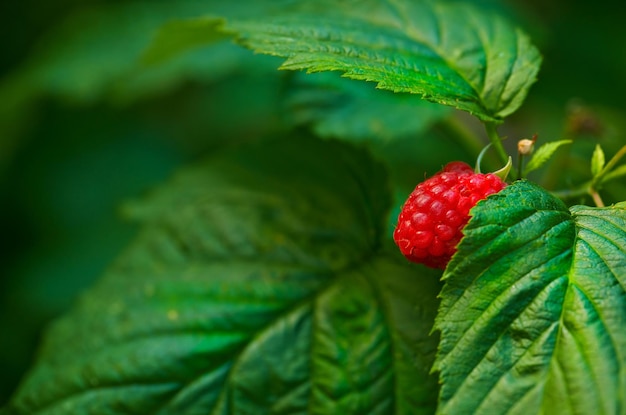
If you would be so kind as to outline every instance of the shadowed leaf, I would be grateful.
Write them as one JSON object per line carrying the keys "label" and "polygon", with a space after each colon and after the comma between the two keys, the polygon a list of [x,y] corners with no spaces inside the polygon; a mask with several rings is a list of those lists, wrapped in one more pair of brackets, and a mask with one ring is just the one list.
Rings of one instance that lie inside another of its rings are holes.
{"label": "shadowed leaf", "polygon": [[[436,273],[410,265],[384,248],[385,214],[389,204],[384,170],[364,153],[334,142],[290,137],[270,145],[249,145],[185,170],[143,202],[128,204],[125,212],[145,225],[139,238],[67,315],[55,322],[46,335],[38,360],[12,400],[12,410],[21,414],[93,413],[98,414],[193,414],[206,413],[261,414],[315,413],[432,414],[437,385],[430,372],[438,338],[428,335],[433,322],[439,285]],[[328,168],[318,169],[320,157]]]}

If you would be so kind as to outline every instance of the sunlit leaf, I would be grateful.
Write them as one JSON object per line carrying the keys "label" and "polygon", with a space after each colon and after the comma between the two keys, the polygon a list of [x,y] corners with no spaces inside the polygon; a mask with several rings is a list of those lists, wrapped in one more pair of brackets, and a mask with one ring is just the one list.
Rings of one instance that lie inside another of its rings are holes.
{"label": "sunlit leaf", "polygon": [[559,147],[567,144],[571,144],[573,140],[560,140],[546,143],[536,149],[531,158],[525,167],[524,171],[525,175],[539,168],[545,164],[549,160]]}
{"label": "sunlit leaf", "polygon": [[591,164],[591,172],[593,177],[595,177],[601,172],[604,167],[605,163],[605,156],[604,152],[599,144],[597,144],[592,155]]}
{"label": "sunlit leaf", "polygon": [[626,333],[623,329],[626,307],[626,203],[604,208],[575,206],[568,210],[562,203],[540,188],[527,182],[518,182],[479,204],[472,211],[473,217],[464,231],[465,235],[444,276],[446,283],[441,295],[442,301],[436,324],[442,335],[436,366],[442,383],[438,412],[444,414],[503,413],[512,414],[562,414],[621,413],[620,407],[626,399]]}
{"label": "sunlit leaf", "polygon": [[376,0],[364,0],[333,2],[316,0],[293,2],[255,2],[254,12],[246,16],[226,16],[226,29],[236,35],[241,43],[256,51],[286,58],[283,69],[305,69],[312,72],[327,71],[339,71],[351,78],[377,82],[379,88],[416,94],[431,101],[467,111],[486,121],[499,120],[515,111],[522,103],[530,86],[534,82],[541,60],[539,53],[524,33],[497,15],[483,12],[469,4],[441,2],[399,0],[391,2]]}

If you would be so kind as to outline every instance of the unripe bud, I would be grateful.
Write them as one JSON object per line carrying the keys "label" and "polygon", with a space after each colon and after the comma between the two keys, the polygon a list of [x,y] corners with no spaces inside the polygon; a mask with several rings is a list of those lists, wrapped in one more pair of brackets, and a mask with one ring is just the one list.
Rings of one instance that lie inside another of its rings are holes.
{"label": "unripe bud", "polygon": [[517,144],[519,154],[523,155],[527,155],[531,154],[534,148],[534,140],[527,139],[523,139],[518,141],[518,146]]}

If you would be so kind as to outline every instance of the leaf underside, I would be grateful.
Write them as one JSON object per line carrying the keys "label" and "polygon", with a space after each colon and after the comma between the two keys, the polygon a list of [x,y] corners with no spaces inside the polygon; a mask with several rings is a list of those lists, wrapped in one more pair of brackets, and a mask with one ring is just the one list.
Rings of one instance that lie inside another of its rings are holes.
{"label": "leaf underside", "polygon": [[562,203],[538,187],[527,182],[518,182],[477,205],[459,248],[444,276],[446,283],[442,292],[436,328],[441,331],[441,341],[435,368],[439,370],[442,384],[438,414],[500,413],[515,414],[622,414],[626,403],[626,333],[623,329],[626,311],[626,203],[600,209],[576,206],[568,210]]}
{"label": "leaf underside", "polygon": [[535,79],[541,60],[539,53],[524,33],[496,15],[483,12],[467,4],[441,2],[397,0],[391,1],[369,0],[340,2],[316,1],[257,3],[256,13],[248,16],[226,16],[226,30],[235,34],[242,44],[258,52],[285,57],[284,69],[305,69],[310,72],[329,71],[341,71],[346,77],[376,82],[379,88],[417,94],[428,100],[470,112],[485,121],[496,121],[514,112],[521,104]]}
{"label": "leaf underside", "polygon": [[[429,336],[437,306],[435,296],[440,287],[436,273],[410,265],[381,247],[385,213],[389,204],[384,170],[363,153],[335,142],[292,137],[269,144],[246,146],[186,170],[145,201],[128,205],[125,213],[144,223],[144,230],[136,241],[68,315],[58,320],[46,334],[39,358],[11,402],[11,413],[26,414],[271,414],[318,413],[364,414],[432,414],[436,401],[436,379],[428,373],[436,352],[437,336]],[[322,156],[327,169],[317,169]]]}
{"label": "leaf underside", "polygon": [[435,122],[449,115],[451,109],[431,103],[411,94],[401,94],[375,89],[372,83],[357,82],[341,77],[337,73],[327,72],[311,74],[296,72],[292,78],[286,96],[287,113],[290,121],[296,125],[309,125],[318,136],[345,139],[356,141],[385,142],[408,137],[412,138],[423,132]]}

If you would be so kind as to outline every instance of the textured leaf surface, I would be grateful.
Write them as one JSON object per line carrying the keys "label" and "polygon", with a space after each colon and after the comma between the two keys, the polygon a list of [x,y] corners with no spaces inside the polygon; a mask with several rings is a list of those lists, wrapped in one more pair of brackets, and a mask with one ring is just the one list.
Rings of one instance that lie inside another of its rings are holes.
{"label": "textured leaf surface", "polygon": [[535,80],[541,59],[538,52],[526,35],[496,15],[485,13],[467,4],[440,2],[400,0],[358,0],[339,2],[305,0],[296,2],[255,2],[255,12],[246,17],[227,18],[227,29],[237,34],[241,42],[256,51],[288,58],[282,66],[286,69],[306,69],[313,72],[333,70],[343,72],[347,77],[377,82],[379,87],[397,92],[415,93],[431,101],[451,106],[474,114],[484,120],[497,120],[514,112],[522,102],[530,86]]}
{"label": "textured leaf surface", "polygon": [[[39,359],[13,399],[12,409],[21,414],[292,414],[296,413],[389,414],[433,413],[437,386],[429,371],[436,351],[437,337],[429,335],[436,310],[437,274],[409,264],[381,247],[389,202],[384,171],[365,154],[338,143],[291,137],[274,143],[244,147],[184,171],[145,201],[128,205],[126,213],[144,223],[144,230],[134,245],[114,264],[98,285],[84,295],[74,310],[56,322],[47,333]],[[325,169],[318,169],[323,157]]]}
{"label": "textured leaf surface", "polygon": [[359,141],[371,141],[375,140],[386,141],[420,134],[435,122],[450,114],[450,110],[443,106],[430,103],[417,96],[409,94],[393,93],[389,91],[376,90],[371,83],[358,82],[340,77],[337,73],[328,72],[313,74],[297,72],[287,96],[286,103],[293,122],[297,125],[310,125],[317,135]]}
{"label": "textured leaf surface", "polygon": [[518,182],[481,203],[472,211],[474,216],[465,230],[466,235],[444,276],[446,283],[441,295],[441,305],[436,324],[442,338],[435,367],[439,370],[442,384],[438,412],[444,414],[618,414],[623,413],[626,402],[626,332],[623,327],[626,316],[626,203],[604,208],[573,207],[569,210],[559,201],[529,182]]}

